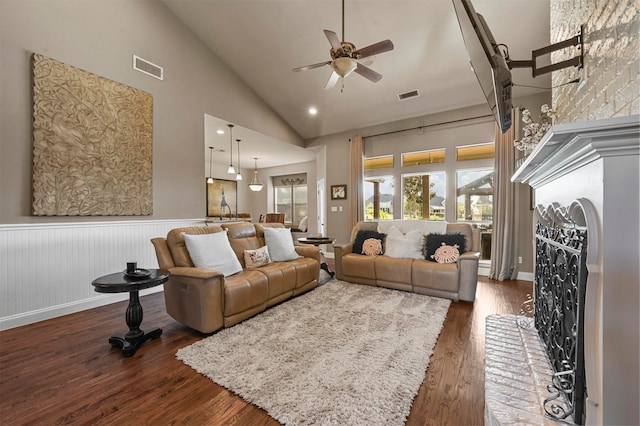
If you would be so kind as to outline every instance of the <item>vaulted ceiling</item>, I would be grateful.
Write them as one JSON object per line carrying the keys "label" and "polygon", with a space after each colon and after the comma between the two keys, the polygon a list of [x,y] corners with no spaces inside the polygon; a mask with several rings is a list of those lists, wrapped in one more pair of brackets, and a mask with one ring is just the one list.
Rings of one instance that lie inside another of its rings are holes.
{"label": "vaulted ceiling", "polygon": [[[292,72],[293,68],[329,60],[329,43],[322,30],[329,29],[341,36],[341,0],[163,0],[170,10],[181,20],[250,87],[268,104],[305,140],[343,131],[485,103],[483,94],[471,69],[451,0],[345,0],[345,39],[360,48],[389,38],[395,46],[393,51],[366,58],[362,62],[384,76],[375,84],[355,73],[345,78],[342,91],[340,83],[330,90],[323,89],[332,71],[328,66],[301,72]],[[473,0],[474,8],[484,16],[498,43],[507,44],[512,59],[530,59],[532,50],[549,44],[549,0]],[[515,84],[550,87],[549,75],[532,79],[530,69],[517,69],[512,72]],[[536,93],[544,90],[516,86],[513,91],[516,96]],[[421,95],[401,102],[397,95],[417,89]],[[316,116],[309,115],[308,110],[312,105],[319,110]]]}

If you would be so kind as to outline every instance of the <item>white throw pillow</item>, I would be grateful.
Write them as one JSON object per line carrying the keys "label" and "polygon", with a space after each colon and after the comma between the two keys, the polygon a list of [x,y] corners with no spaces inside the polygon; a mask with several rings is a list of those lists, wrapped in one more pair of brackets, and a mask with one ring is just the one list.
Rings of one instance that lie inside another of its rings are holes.
{"label": "white throw pillow", "polygon": [[384,255],[395,258],[410,258],[419,259],[424,258],[423,253],[423,245],[424,237],[421,230],[417,229],[404,234],[394,226],[391,226],[388,230],[385,241],[385,246]]}
{"label": "white throw pillow", "polygon": [[302,232],[307,232],[308,224],[308,218],[306,215],[300,222],[297,228]]}
{"label": "white throw pillow", "polygon": [[294,247],[291,231],[287,228],[281,228],[263,227],[264,231],[265,241],[272,261],[287,261],[297,259],[299,256]]}
{"label": "white throw pillow", "polygon": [[242,271],[242,267],[230,244],[226,229],[225,231],[199,235],[184,234],[185,245],[195,266],[220,271],[226,277]]}

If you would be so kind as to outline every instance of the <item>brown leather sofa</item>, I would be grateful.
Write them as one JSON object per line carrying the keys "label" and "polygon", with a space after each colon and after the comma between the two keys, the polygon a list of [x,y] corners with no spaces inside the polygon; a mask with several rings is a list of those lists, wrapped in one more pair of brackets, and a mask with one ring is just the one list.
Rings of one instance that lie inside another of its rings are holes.
{"label": "brown leather sofa", "polygon": [[[378,221],[357,222],[352,231],[349,244],[334,244],[335,267],[336,277],[341,280],[357,283],[384,287],[408,291],[455,300],[474,301],[477,283],[479,252],[475,251],[469,251],[461,254],[456,263],[444,264],[422,259],[410,259],[394,258],[383,255],[368,256],[351,252],[358,231],[363,230],[377,231]],[[448,223],[446,227],[446,233],[460,233],[464,235],[467,246],[476,251],[479,244],[475,240],[478,234],[473,232],[470,224],[454,223]]]}
{"label": "brown leather sofa", "polygon": [[[172,275],[164,285],[164,293],[167,312],[171,317],[184,324],[203,333],[210,333],[222,327],[229,327],[255,315],[276,304],[312,289],[318,285],[321,256],[318,248],[313,246],[294,247],[301,258],[284,262],[273,262],[255,269],[245,269],[244,250],[253,250],[265,246],[264,227],[285,227],[279,223],[260,224],[242,223],[171,229],[166,238],[155,238],[151,240],[154,246],[160,268],[168,270]],[[185,246],[184,233],[193,234],[205,234],[223,231],[227,230],[230,243],[243,268],[243,271],[225,278],[221,272],[209,269],[195,267]]]}

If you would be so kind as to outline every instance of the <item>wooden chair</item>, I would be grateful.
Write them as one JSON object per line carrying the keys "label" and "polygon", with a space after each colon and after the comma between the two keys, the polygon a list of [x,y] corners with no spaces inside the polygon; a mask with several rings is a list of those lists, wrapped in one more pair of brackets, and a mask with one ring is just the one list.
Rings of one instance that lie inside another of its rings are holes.
{"label": "wooden chair", "polygon": [[265,219],[265,223],[280,223],[284,224],[285,218],[285,213],[267,213]]}

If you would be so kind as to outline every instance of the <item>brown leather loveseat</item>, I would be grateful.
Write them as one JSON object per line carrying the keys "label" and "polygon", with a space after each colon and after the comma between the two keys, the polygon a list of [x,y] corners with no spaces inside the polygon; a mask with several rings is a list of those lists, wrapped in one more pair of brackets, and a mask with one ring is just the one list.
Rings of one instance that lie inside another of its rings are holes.
{"label": "brown leather loveseat", "polygon": [[[264,227],[285,227],[278,223],[261,224],[241,223],[219,225],[177,228],[170,231],[165,238],[155,238],[151,240],[154,246],[160,268],[168,270],[172,275],[164,285],[164,293],[167,312],[171,317],[184,324],[203,333],[210,333],[222,327],[229,327],[255,315],[276,304],[314,288],[318,284],[321,256],[317,247],[309,246],[296,246],[295,250],[301,257],[294,260],[279,262],[273,262],[255,269],[247,269],[244,260],[244,250],[254,250],[265,246]],[[225,277],[220,271],[195,267],[189,255],[185,242],[184,234],[207,234],[227,230],[229,242],[243,268],[241,272]]]}
{"label": "brown leather loveseat", "polygon": [[[354,242],[359,231],[376,231],[378,227],[378,221],[363,221],[356,224],[352,231],[349,244],[334,244],[335,268],[337,278],[345,281],[378,286],[408,291],[455,300],[474,301],[477,283],[479,252],[473,250],[477,250],[478,244],[475,240],[475,234],[469,224],[459,223],[446,223],[446,234],[461,233],[466,241],[466,246],[471,250],[461,254],[455,263],[439,263],[425,259],[403,258],[395,258],[384,255],[365,255],[352,252]],[[386,221],[388,225],[394,221]]]}

